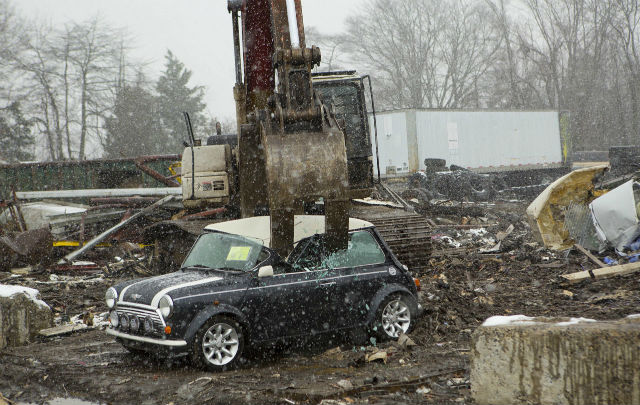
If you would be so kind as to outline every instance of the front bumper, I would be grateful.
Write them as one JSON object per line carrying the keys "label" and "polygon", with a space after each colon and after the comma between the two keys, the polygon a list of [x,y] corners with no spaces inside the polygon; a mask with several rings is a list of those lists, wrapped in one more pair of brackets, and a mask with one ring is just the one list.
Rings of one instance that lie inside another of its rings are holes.
{"label": "front bumper", "polygon": [[121,332],[116,330],[112,328],[107,328],[105,332],[109,335],[122,339],[130,340],[143,343],[171,347],[183,347],[187,346],[187,342],[183,340],[179,340],[157,339],[149,337],[134,335]]}

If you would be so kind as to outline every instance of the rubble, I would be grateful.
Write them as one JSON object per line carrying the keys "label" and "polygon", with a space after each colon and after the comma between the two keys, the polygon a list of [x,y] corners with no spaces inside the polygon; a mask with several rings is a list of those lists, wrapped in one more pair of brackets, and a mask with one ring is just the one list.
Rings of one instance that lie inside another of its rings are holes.
{"label": "rubble", "polygon": [[[264,358],[248,368],[213,376],[188,368],[179,359],[160,365],[154,360],[136,361],[99,330],[107,309],[103,301],[106,284],[156,274],[161,271],[152,262],[155,257],[163,258],[165,267],[175,266],[180,260],[166,255],[159,244],[142,249],[136,239],[125,237],[108,249],[98,246],[88,253],[85,261],[42,269],[31,267],[0,274],[0,282],[37,288],[52,308],[57,329],[51,338],[39,337],[42,343],[12,350],[16,358],[7,371],[0,371],[0,391],[12,398],[40,398],[16,396],[21,391],[11,387],[27,381],[46,385],[49,393],[63,395],[59,383],[78,392],[93,392],[91,400],[124,403],[143,398],[179,403],[184,394],[197,403],[218,400],[236,403],[281,403],[289,401],[300,403],[331,401],[338,403],[387,402],[426,403],[471,400],[469,381],[472,335],[488,317],[526,313],[532,317],[564,317],[566,323],[581,319],[618,319],[640,311],[640,280],[635,273],[622,272],[614,278],[601,278],[598,272],[617,268],[603,267],[577,247],[562,251],[551,249],[535,238],[535,229],[526,218],[526,202],[499,199],[491,202],[441,202],[440,214],[426,217],[403,209],[377,205],[353,205],[351,216],[372,221],[400,259],[422,283],[421,302],[426,312],[413,331],[396,342],[367,341],[370,346],[360,347],[331,337],[328,342],[312,341],[310,353],[287,348],[261,354]],[[175,241],[185,250],[203,222],[221,220],[208,219],[169,221],[184,228],[184,234]],[[149,218],[143,238],[151,241],[168,226],[164,212]],[[633,250],[624,257],[611,250],[601,254],[584,247],[587,252],[602,262],[604,253],[625,266],[634,256]],[[11,373],[30,367],[30,358],[44,364],[47,370],[18,378]],[[391,188],[419,213],[420,199],[413,201],[403,195],[402,183],[394,183]],[[590,272],[594,275],[573,284],[565,278],[576,272]],[[214,378],[209,384],[193,384],[185,391],[185,381],[195,381],[203,377]],[[99,384],[83,377],[87,367],[98,376]],[[63,375],[52,370],[61,365],[70,371]],[[376,200],[390,200],[403,205],[388,195],[378,195]],[[115,388],[107,394],[99,392],[105,384]],[[133,212],[148,201],[137,201]],[[44,374],[57,378],[41,382]],[[65,330],[76,330],[69,334],[56,335]],[[50,353],[64,353],[64,360]]]}
{"label": "rubble", "polygon": [[52,261],[52,248],[53,238],[51,233],[48,228],[29,230],[12,235],[4,235],[0,234],[0,272],[21,264],[40,265],[38,264],[47,265]]}
{"label": "rubble", "polygon": [[88,242],[81,248],[71,253],[67,254],[64,258],[65,262],[70,262],[95,246],[110,235],[121,229],[141,216],[152,211],[157,208],[173,200],[175,196],[168,196],[159,200],[135,214],[132,215],[128,218],[122,221],[116,225],[108,229]]}
{"label": "rubble", "polygon": [[559,178],[546,188],[529,206],[526,211],[529,222],[536,238],[539,242],[552,249],[561,250],[571,247],[574,243],[564,225],[564,211],[573,203],[587,204],[598,196],[594,191],[594,182],[597,177],[602,175],[609,167],[605,165],[598,166],[575,170]]}

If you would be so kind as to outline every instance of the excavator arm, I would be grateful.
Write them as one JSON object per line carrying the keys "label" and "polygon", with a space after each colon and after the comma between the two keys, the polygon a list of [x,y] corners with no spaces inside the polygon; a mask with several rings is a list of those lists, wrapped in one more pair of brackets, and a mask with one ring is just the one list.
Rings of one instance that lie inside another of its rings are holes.
{"label": "excavator arm", "polygon": [[313,67],[320,63],[321,55],[317,47],[306,48],[300,0],[228,0],[228,8],[232,15],[234,34],[236,81],[234,91],[239,132],[239,189],[242,217],[249,217],[268,209],[271,220],[271,246],[285,258],[291,250],[294,240],[294,215],[302,212],[303,203],[323,198],[325,206],[325,223],[330,249],[346,249],[348,237],[349,186],[345,137],[332,114],[327,110],[314,90],[311,75]]}

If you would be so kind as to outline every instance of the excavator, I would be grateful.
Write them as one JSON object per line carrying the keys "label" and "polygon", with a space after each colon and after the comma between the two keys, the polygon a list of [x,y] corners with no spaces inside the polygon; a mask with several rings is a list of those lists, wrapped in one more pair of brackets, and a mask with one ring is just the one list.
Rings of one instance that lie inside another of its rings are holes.
{"label": "excavator", "polygon": [[237,138],[228,143],[224,138],[211,137],[205,146],[192,142],[183,152],[182,171],[183,203],[187,207],[235,206],[241,217],[270,214],[272,248],[285,258],[293,248],[294,215],[303,213],[308,205],[321,201],[324,208],[326,231],[330,250],[346,249],[348,241],[348,215],[351,199],[369,196],[373,189],[373,162],[364,81],[369,77],[360,77],[353,71],[313,73],[313,68],[321,63],[321,51],[316,46],[306,47],[301,0],[228,0],[227,6],[232,18],[236,82],[233,90],[234,94],[238,132]]}

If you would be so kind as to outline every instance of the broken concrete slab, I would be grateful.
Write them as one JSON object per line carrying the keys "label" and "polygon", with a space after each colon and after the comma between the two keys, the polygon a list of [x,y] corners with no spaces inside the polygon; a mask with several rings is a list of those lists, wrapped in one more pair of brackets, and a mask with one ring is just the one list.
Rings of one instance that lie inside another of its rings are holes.
{"label": "broken concrete slab", "polygon": [[46,303],[38,298],[39,292],[35,289],[23,287],[7,285],[0,285],[0,349],[9,346],[16,346],[25,344],[32,340],[40,330],[51,327],[53,318],[52,311]]}
{"label": "broken concrete slab", "polygon": [[474,332],[472,342],[471,393],[477,404],[625,404],[640,403],[640,370],[637,366],[640,358],[640,319],[630,317],[622,320],[601,322],[580,318],[560,319],[516,317],[492,317]]}

